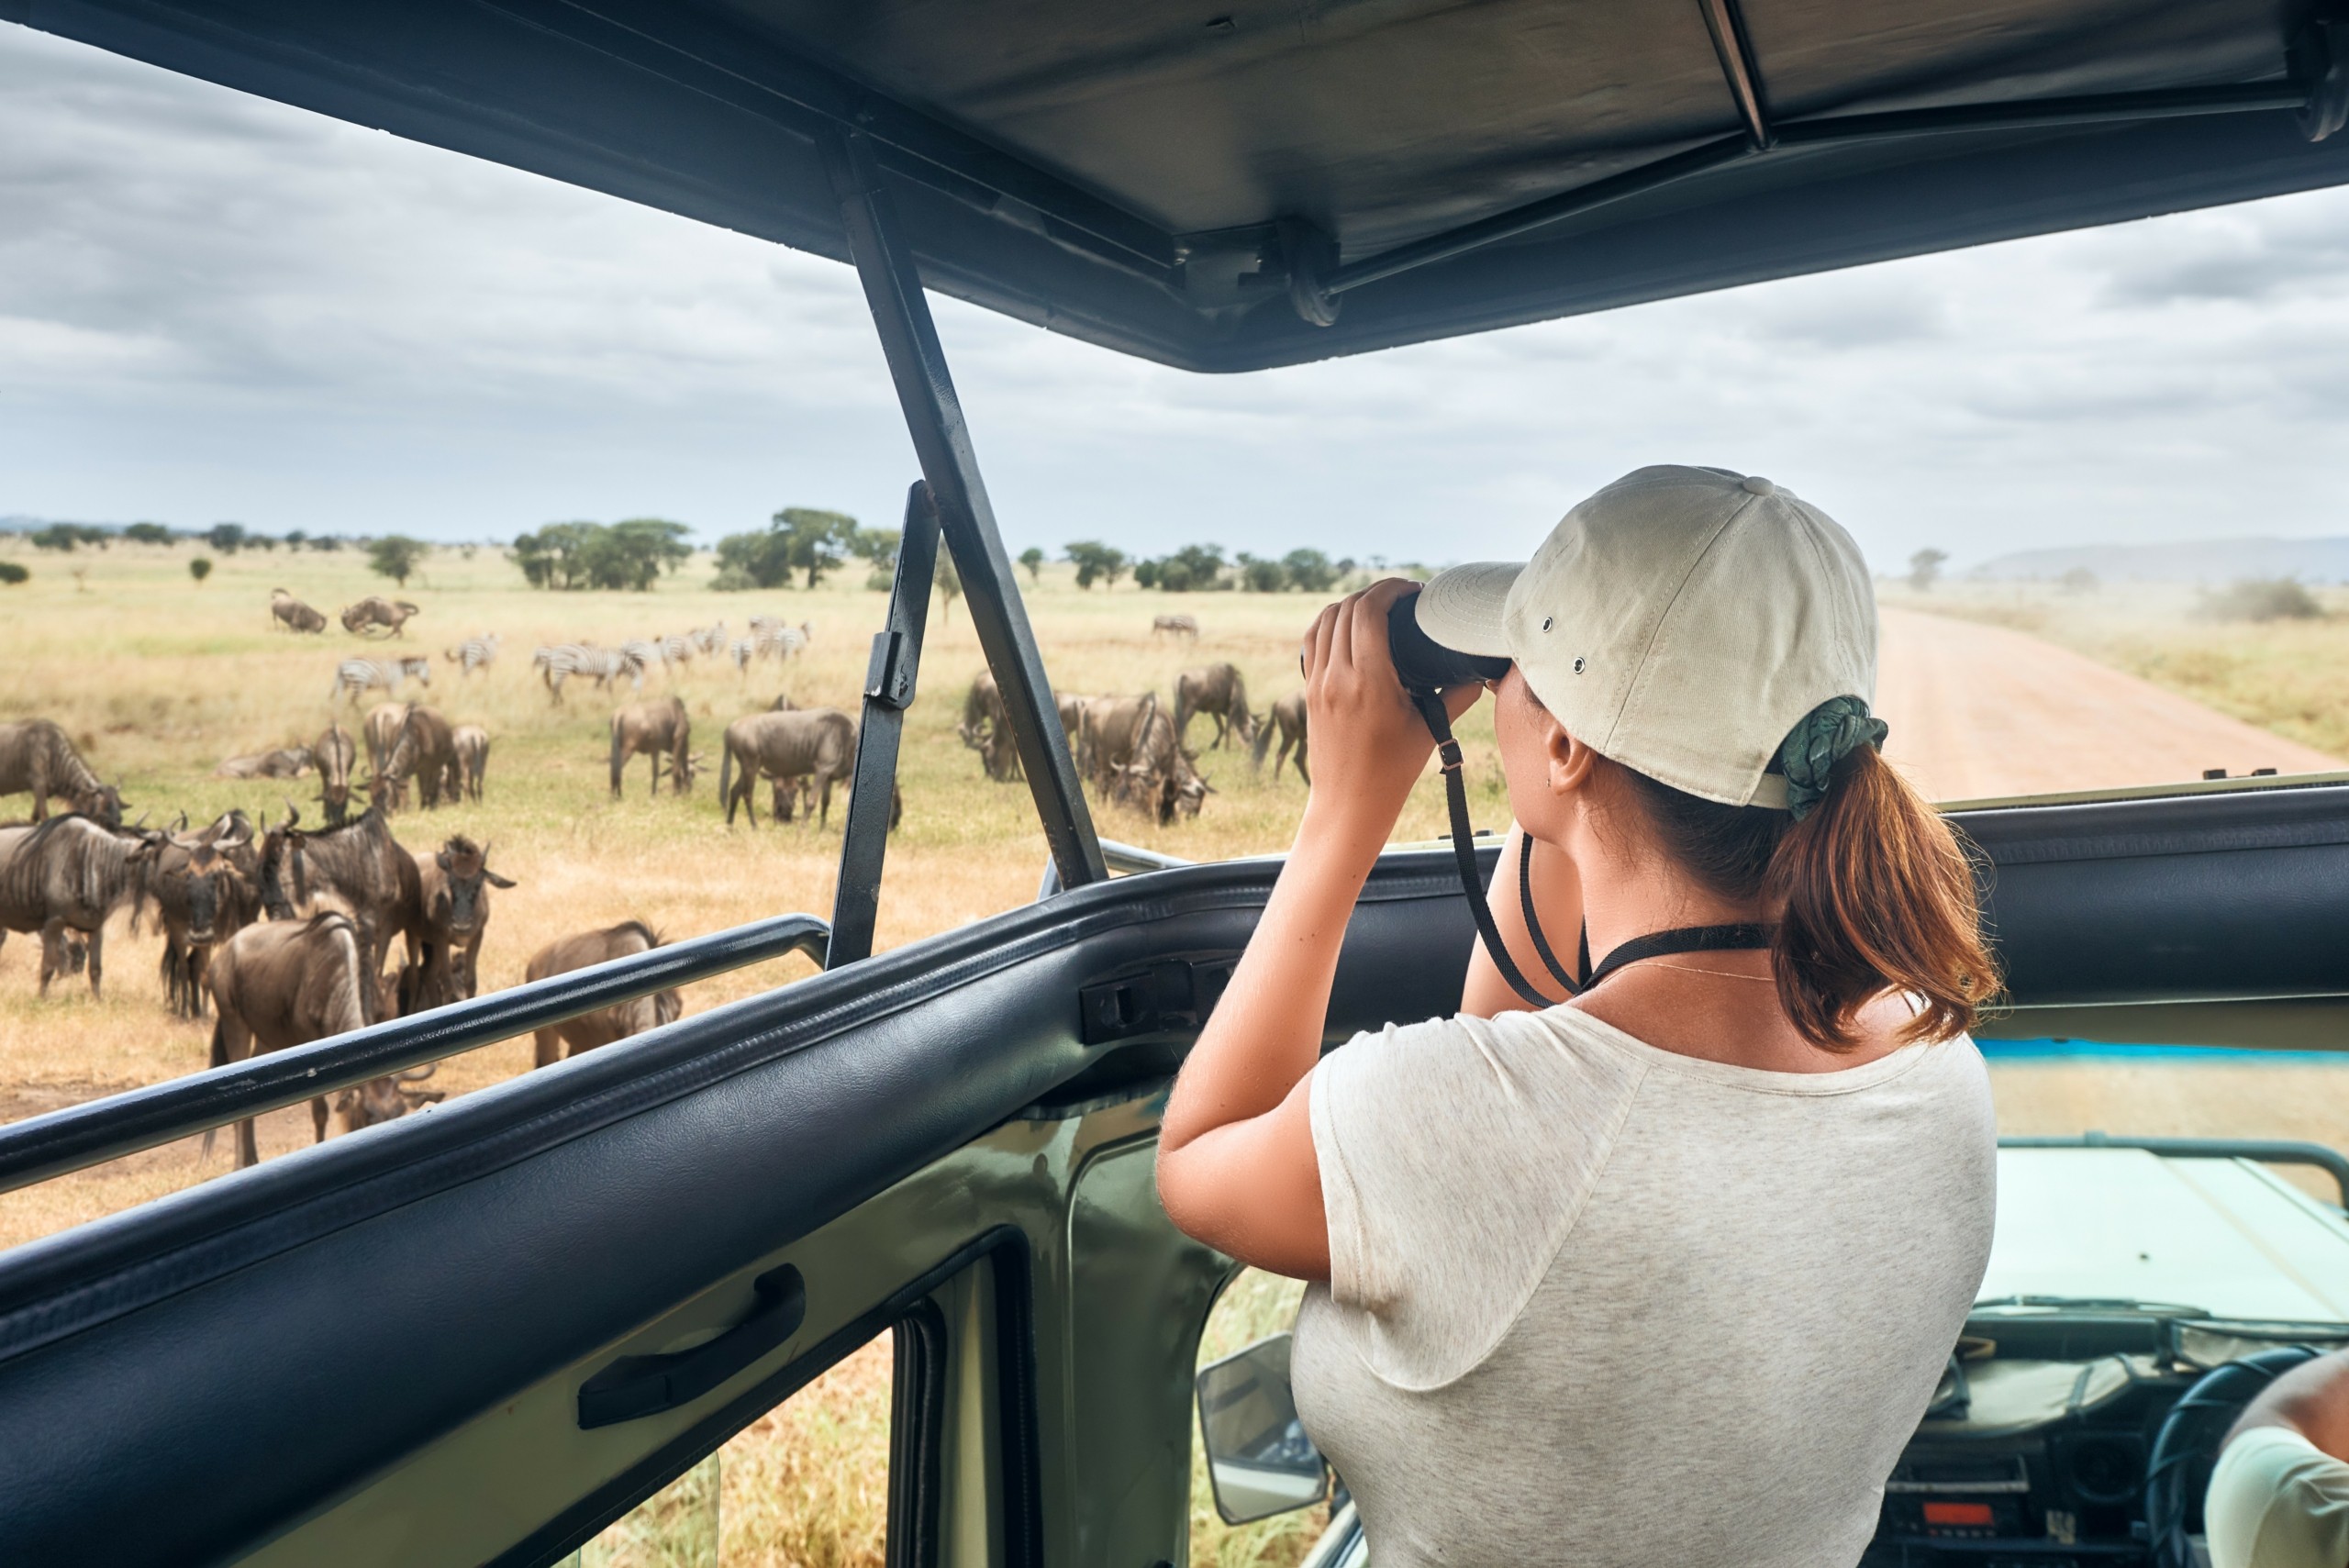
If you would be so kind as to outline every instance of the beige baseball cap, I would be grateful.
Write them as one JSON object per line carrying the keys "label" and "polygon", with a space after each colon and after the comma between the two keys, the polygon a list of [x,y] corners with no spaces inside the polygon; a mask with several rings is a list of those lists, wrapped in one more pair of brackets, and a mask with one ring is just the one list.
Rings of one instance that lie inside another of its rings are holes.
{"label": "beige baseball cap", "polygon": [[1437,573],[1418,597],[1417,623],[1436,642],[1464,653],[1511,659],[1564,729],[1607,757],[1681,791],[1724,804],[1786,806],[1785,779],[1766,771],[1790,730],[1818,705],[1842,695],[1874,701],[1878,628],[1872,584],[1857,544],[1831,517],[1767,479],[1713,468],[1659,465],[1636,470],[1574,507],[1526,563],[1472,562]]}

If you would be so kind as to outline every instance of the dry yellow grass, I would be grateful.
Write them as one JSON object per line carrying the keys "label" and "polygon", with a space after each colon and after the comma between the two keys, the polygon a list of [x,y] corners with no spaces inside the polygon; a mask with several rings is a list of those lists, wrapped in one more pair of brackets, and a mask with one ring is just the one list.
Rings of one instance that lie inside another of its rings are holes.
{"label": "dry yellow grass", "polygon": [[[73,559],[89,569],[79,589],[56,561],[1,541],[34,567],[34,580],[0,596],[0,716],[55,718],[139,810],[200,822],[233,806],[273,817],[316,795],[314,781],[233,782],[211,776],[223,757],[312,739],[335,717],[354,729],[362,711],[326,701],[335,661],[352,654],[431,653],[434,683],[417,696],[494,735],[485,802],[396,817],[399,839],[419,851],[459,831],[492,844],[494,864],[521,885],[497,896],[481,962],[485,987],[517,983],[530,954],[553,937],[636,916],[677,938],[786,910],[829,913],[843,802],[826,830],[797,824],[725,827],[711,771],[686,798],[648,798],[646,763],[635,764],[622,802],[607,796],[607,717],[620,701],[575,680],[558,708],[529,669],[535,643],[647,636],[726,618],[739,635],[756,611],[813,623],[814,646],[787,667],[698,662],[676,681],[712,771],[725,723],[787,690],[798,703],[853,708],[884,597],[850,572],[822,589],[735,595],[708,592],[706,556],[649,595],[534,593],[495,550],[436,552],[403,595],[424,606],[403,640],[273,631],[267,593],[280,584],[328,612],[388,585],[351,551],[225,557],[200,588],[187,578],[191,549],[126,546]],[[921,698],[909,715],[903,766],[906,822],[891,846],[878,933],[885,948],[1030,900],[1046,855],[1025,785],[989,784],[953,732],[963,690],[983,662],[965,606],[932,610]],[[130,934],[127,914],[108,930],[105,999],[70,984],[35,1000],[38,943],[21,937],[0,947],[0,1118],[8,1119],[202,1068],[209,1028],[172,1019],[161,1007],[156,937]],[[1157,690],[1168,699],[1179,668],[1225,659],[1241,666],[1258,706],[1295,686],[1296,640],[1313,606],[1298,596],[1079,592],[1063,569],[1049,569],[1028,600],[1056,682],[1083,692]],[[1103,834],[1201,859],[1284,848],[1305,795],[1296,776],[1258,777],[1237,751],[1207,753],[1202,766],[1217,788],[1199,820],[1166,828],[1097,802]],[[206,1164],[184,1144],[0,1198],[0,1247],[159,1195],[227,1168],[225,1146]],[[437,1085],[462,1093],[526,1068],[527,1041],[490,1048],[444,1064]],[[695,1011],[809,973],[795,957],[691,987]],[[497,667],[467,682],[439,653],[460,638],[485,630],[503,638]],[[1486,728],[1470,719],[1481,814],[1497,825],[1505,815]],[[1197,649],[1152,640],[1150,616],[1178,607],[1198,616],[1208,633]],[[309,1137],[306,1111],[267,1118],[264,1151],[280,1153]],[[1441,827],[1441,795],[1431,775],[1401,830],[1426,837]],[[666,695],[670,678],[653,673],[644,695]]]}

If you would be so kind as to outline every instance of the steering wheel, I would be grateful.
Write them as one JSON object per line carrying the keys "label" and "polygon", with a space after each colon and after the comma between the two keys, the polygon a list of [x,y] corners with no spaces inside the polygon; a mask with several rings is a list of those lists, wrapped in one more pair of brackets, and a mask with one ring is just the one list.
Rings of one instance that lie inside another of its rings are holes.
{"label": "steering wheel", "polygon": [[2225,1363],[2206,1373],[2173,1405],[2159,1429],[2146,1463],[2145,1505],[2154,1568],[2195,1568],[2186,1525],[2190,1501],[2188,1480],[2214,1457],[2219,1443],[2245,1404],[2284,1373],[2321,1354],[2307,1344],[2266,1350]]}

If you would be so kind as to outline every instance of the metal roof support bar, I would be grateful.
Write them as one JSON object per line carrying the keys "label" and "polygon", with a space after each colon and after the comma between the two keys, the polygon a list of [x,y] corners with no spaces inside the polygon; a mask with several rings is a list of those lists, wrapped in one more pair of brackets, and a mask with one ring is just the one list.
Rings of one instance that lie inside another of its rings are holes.
{"label": "metal roof support bar", "polygon": [[837,968],[871,955],[887,838],[896,817],[896,779],[904,712],[916,696],[918,669],[933,582],[940,533],[938,517],[926,483],[918,481],[908,492],[886,625],[874,639],[863,695],[863,714],[846,819],[826,968]]}
{"label": "metal roof support bar", "polygon": [[871,141],[860,131],[828,138],[824,150],[853,256],[947,548],[956,566],[983,650],[998,684],[1021,762],[1063,884],[1073,887],[1107,879],[1107,867],[1007,552],[1002,543],[914,260],[876,165]]}
{"label": "metal roof support bar", "polygon": [[1725,77],[1746,126],[1749,138],[1757,150],[1766,150],[1773,144],[1774,136],[1763,94],[1759,67],[1738,0],[1700,0],[1702,11]]}
{"label": "metal roof support bar", "polygon": [[2301,111],[2310,100],[2308,85],[2282,82],[1914,110],[1795,120],[1766,128],[1773,138],[1766,151],[1755,144],[1750,130],[1715,139],[1642,166],[1345,264],[1320,282],[1320,291],[1330,296],[1464,254],[1750,157],[1775,156],[1800,147],[1891,140],[1929,135],[2110,124],[2223,114]]}
{"label": "metal roof support bar", "polygon": [[347,1033],[45,1114],[0,1128],[0,1192],[6,1192],[408,1068],[515,1037],[591,1011],[798,951],[821,961],[829,933],[825,922],[807,915],[784,914]]}

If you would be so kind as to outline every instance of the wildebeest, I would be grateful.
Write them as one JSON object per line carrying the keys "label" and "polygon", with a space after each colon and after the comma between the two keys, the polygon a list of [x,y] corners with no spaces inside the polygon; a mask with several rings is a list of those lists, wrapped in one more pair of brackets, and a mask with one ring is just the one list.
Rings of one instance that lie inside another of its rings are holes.
{"label": "wildebeest", "polygon": [[87,967],[93,997],[101,995],[104,927],[114,911],[135,895],[160,838],[123,833],[82,814],[62,814],[37,824],[0,828],[0,940],[6,932],[39,933],[42,946],[39,991],[45,995],[52,980],[71,968],[68,932],[79,932],[88,940]]}
{"label": "wildebeest", "polygon": [[691,791],[695,761],[690,752],[691,725],[684,702],[674,696],[658,701],[635,704],[614,712],[610,721],[609,784],[613,799],[621,798],[624,767],[637,754],[650,757],[651,773],[650,794],[657,797],[662,754],[669,755],[673,794],[682,795]]}
{"label": "wildebeest", "polygon": [[980,753],[985,773],[998,783],[1017,780],[1023,775],[1004,699],[992,672],[984,670],[972,681],[957,731],[963,744]]}
{"label": "wildebeest", "polygon": [[[535,1031],[535,1065],[544,1067],[568,1054],[574,1055],[675,1020],[682,1013],[682,994],[673,988],[596,1010]],[[535,981],[655,949],[662,944],[661,937],[641,920],[628,920],[606,929],[559,939],[540,950],[527,965],[526,980]]]}
{"label": "wildebeest", "polygon": [[1196,642],[1200,635],[1200,628],[1196,617],[1186,614],[1159,615],[1153,617],[1152,636],[1167,635],[1184,638]]}
{"label": "wildebeest", "polygon": [[[248,925],[218,946],[205,977],[217,1017],[211,1038],[210,1064],[216,1067],[358,1029],[369,1022],[371,987],[367,979],[364,936],[351,918],[337,912],[323,912],[303,920],[284,920]],[[237,1124],[237,1165],[240,1168],[258,1162],[253,1121],[249,1117]],[[319,1095],[311,1100],[315,1138],[324,1139],[328,1111],[327,1099]]]}
{"label": "wildebeest", "polygon": [[155,905],[164,940],[161,969],[168,1006],[182,1017],[201,1018],[205,1005],[203,982],[212,947],[260,916],[251,824],[240,812],[230,812],[196,835],[167,832],[154,850],[134,900],[134,930],[150,897]]}
{"label": "wildebeest", "polygon": [[1185,671],[1176,678],[1174,722],[1178,740],[1186,744],[1188,725],[1193,716],[1205,714],[1215,720],[1216,735],[1211,746],[1221,750],[1231,738],[1245,746],[1254,740],[1258,722],[1248,705],[1243,678],[1236,666],[1227,662]]}
{"label": "wildebeest", "polygon": [[386,701],[370,710],[362,725],[371,772],[381,772],[395,741],[407,711],[407,704]]}
{"label": "wildebeest", "polygon": [[348,695],[354,701],[370,689],[381,689],[395,697],[402,684],[409,680],[429,686],[431,669],[427,657],[407,657],[394,661],[351,659],[340,661],[328,699],[330,703]]}
{"label": "wildebeest", "polygon": [[1109,793],[1121,805],[1152,816],[1161,827],[1179,817],[1197,817],[1211,786],[1196,772],[1194,755],[1182,746],[1171,717],[1152,701],[1137,728],[1129,760],[1115,770]]}
{"label": "wildebeest", "polygon": [[286,590],[281,587],[272,590],[271,607],[273,629],[280,626],[291,632],[322,634],[328,626],[327,618],[323,613],[295,598]]}
{"label": "wildebeest", "polygon": [[406,937],[407,962],[421,962],[421,884],[415,860],[391,835],[383,813],[373,806],[345,825],[309,832],[298,827],[298,811],[289,803],[285,820],[268,828],[262,839],[259,868],[262,903],[273,920],[284,921],[306,916],[315,898],[330,897],[349,912],[362,936],[369,982],[362,1001],[371,1021],[381,1011],[380,981],[392,940]]}
{"label": "wildebeest", "polygon": [[413,704],[406,710],[386,756],[370,781],[371,800],[386,812],[396,808],[404,797],[406,780],[415,778],[423,808],[438,809],[445,795],[452,805],[462,798],[462,773],[456,751],[451,726],[436,709]]}
{"label": "wildebeest", "polygon": [[419,1068],[371,1079],[358,1086],[341,1091],[333,1098],[330,1123],[339,1133],[347,1133],[398,1118],[424,1106],[442,1101],[446,1091],[412,1089],[406,1085],[430,1077],[437,1069],[437,1062]]}
{"label": "wildebeest", "polygon": [[487,868],[488,849],[460,834],[446,840],[438,851],[417,858],[421,917],[421,951],[417,963],[402,978],[401,1007],[404,1013],[435,1006],[477,995],[477,954],[491,915],[490,889],[514,887],[517,884]]}
{"label": "wildebeest", "polygon": [[498,651],[499,638],[494,634],[486,634],[465,639],[455,647],[444,650],[444,658],[450,662],[460,665],[462,675],[469,676],[477,669],[484,671],[495,662]]}
{"label": "wildebeest", "polygon": [[49,797],[53,794],[64,800],[72,811],[96,819],[109,828],[120,828],[124,805],[117,788],[105,783],[91,770],[60,727],[49,720],[37,718],[0,724],[0,795],[29,792],[33,797],[32,821],[39,823],[47,817]]}
{"label": "wildebeest", "polygon": [[1081,713],[1079,747],[1085,760],[1089,776],[1100,790],[1108,791],[1119,770],[1133,760],[1136,743],[1150,717],[1160,710],[1155,693],[1133,696],[1107,695],[1091,699]]}
{"label": "wildebeest", "polygon": [[[795,778],[773,780],[773,815],[777,822],[788,822],[815,809],[813,781],[809,776],[802,775]],[[902,791],[893,780],[888,831],[893,832],[901,825],[903,814]]]}
{"label": "wildebeest", "polygon": [[340,611],[340,620],[347,631],[356,634],[372,634],[378,629],[395,637],[404,636],[404,626],[406,620],[420,612],[418,606],[406,601],[392,601],[372,595]]}
{"label": "wildebeest", "polygon": [[1307,706],[1304,693],[1299,690],[1274,702],[1265,719],[1258,730],[1252,751],[1253,764],[1260,768],[1277,729],[1279,740],[1279,755],[1274,765],[1275,778],[1287,762],[1294,743],[1297,770],[1309,787],[1310,780],[1307,763]]}
{"label": "wildebeest", "polygon": [[328,827],[340,826],[348,819],[352,771],[355,763],[355,747],[351,737],[336,723],[331,723],[310,748],[320,778],[320,801]]}
{"label": "wildebeest", "polygon": [[726,730],[719,786],[729,827],[738,798],[751,824],[755,828],[754,789],[759,776],[785,781],[807,774],[819,799],[819,825],[827,825],[832,784],[847,778],[852,768],[856,744],[856,727],[849,716],[836,709],[818,708],[801,711],[757,713],[734,721]]}
{"label": "wildebeest", "polygon": [[266,778],[282,779],[296,777],[311,770],[314,761],[310,749],[297,745],[274,750],[267,752],[229,758],[223,761],[216,770],[214,776],[239,779]]}
{"label": "wildebeest", "polygon": [[475,802],[482,800],[491,739],[487,731],[480,726],[458,726],[452,732],[452,740],[461,773],[464,796]]}

